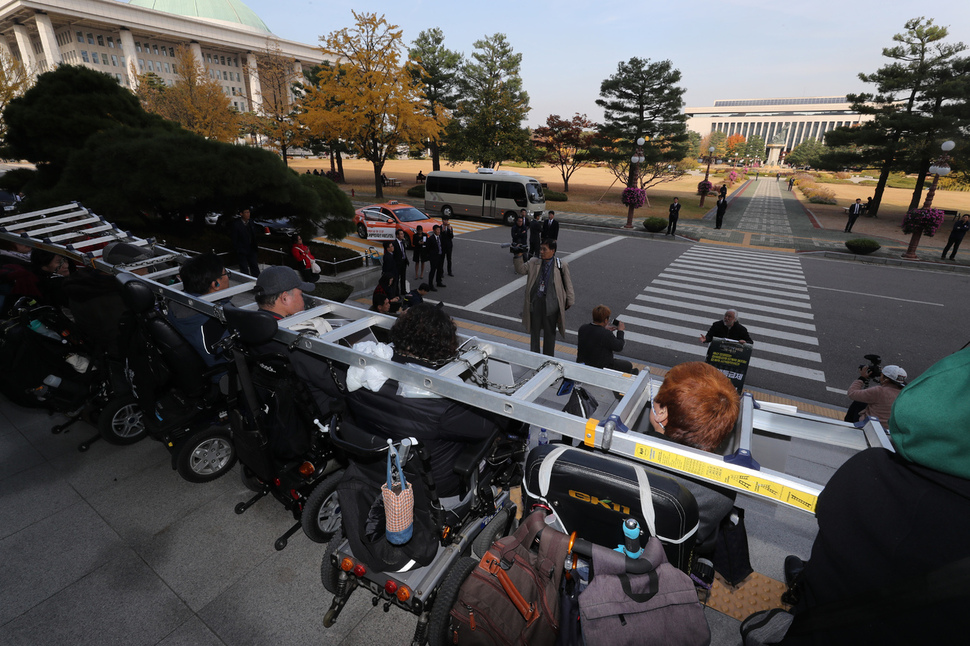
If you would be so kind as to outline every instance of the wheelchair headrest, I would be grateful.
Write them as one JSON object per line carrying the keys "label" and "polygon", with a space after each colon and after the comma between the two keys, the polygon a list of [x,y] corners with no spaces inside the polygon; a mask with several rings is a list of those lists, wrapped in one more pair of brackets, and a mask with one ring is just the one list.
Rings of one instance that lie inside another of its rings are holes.
{"label": "wheelchair headrest", "polygon": [[136,314],[143,314],[152,310],[155,305],[155,295],[148,284],[132,277],[129,275],[119,275],[118,278],[122,283],[122,298],[127,308],[132,312]]}
{"label": "wheelchair headrest", "polygon": [[243,342],[248,345],[257,345],[269,342],[275,335],[278,329],[278,323],[271,313],[261,310],[245,310],[227,304],[223,309],[228,327],[238,332]]}

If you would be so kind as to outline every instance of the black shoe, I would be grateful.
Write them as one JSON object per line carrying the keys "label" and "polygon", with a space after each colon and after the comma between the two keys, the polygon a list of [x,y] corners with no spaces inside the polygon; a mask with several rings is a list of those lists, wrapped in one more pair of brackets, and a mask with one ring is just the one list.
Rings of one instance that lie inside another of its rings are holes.
{"label": "black shoe", "polygon": [[790,589],[794,586],[805,568],[806,562],[794,555],[790,555],[785,558],[784,565],[784,575],[786,584]]}
{"label": "black shoe", "polygon": [[439,287],[446,287],[446,285],[442,283],[437,283],[436,286]]}

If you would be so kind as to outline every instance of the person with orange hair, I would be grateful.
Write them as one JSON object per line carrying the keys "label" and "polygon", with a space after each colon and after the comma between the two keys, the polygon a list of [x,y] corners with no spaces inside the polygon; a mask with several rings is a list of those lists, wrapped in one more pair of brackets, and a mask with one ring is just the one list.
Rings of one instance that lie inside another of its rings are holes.
{"label": "person with orange hair", "polygon": [[[675,442],[701,450],[717,453],[734,429],[740,410],[740,399],[737,391],[726,376],[711,365],[700,362],[687,362],[671,368],[651,403],[649,419],[653,432]],[[697,549],[702,553],[712,548],[719,524],[733,510],[736,492],[684,477],[676,477],[693,495],[697,503],[699,515],[699,524],[697,534]]]}

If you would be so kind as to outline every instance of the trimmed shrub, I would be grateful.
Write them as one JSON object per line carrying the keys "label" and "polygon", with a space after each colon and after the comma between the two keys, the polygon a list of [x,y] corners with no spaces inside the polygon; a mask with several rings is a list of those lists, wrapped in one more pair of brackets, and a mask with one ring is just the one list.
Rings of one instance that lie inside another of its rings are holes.
{"label": "trimmed shrub", "polygon": [[422,184],[418,184],[408,189],[406,193],[408,197],[421,198],[425,198],[425,186]]}
{"label": "trimmed shrub", "polygon": [[847,249],[853,253],[863,255],[869,254],[879,249],[880,245],[876,241],[871,239],[860,238],[848,240],[844,243]]}
{"label": "trimmed shrub", "polygon": [[568,200],[568,195],[565,193],[549,190],[544,190],[544,194],[546,201],[564,202]]}
{"label": "trimmed shrub", "polygon": [[644,220],[643,223],[644,228],[649,232],[655,233],[666,230],[668,224],[668,220],[660,217],[649,217]]}

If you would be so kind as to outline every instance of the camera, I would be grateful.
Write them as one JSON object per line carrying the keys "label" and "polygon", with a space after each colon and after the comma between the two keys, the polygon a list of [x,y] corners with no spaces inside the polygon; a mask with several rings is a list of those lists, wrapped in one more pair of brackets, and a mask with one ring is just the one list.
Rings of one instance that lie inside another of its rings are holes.
{"label": "camera", "polygon": [[524,244],[505,243],[500,246],[503,247],[508,247],[512,254],[523,254],[527,253],[528,249],[528,245]]}
{"label": "camera", "polygon": [[[878,379],[881,374],[881,356],[874,354],[868,354],[863,357],[869,362],[868,367],[870,372],[869,379]],[[866,367],[866,364],[860,364],[859,369]]]}

